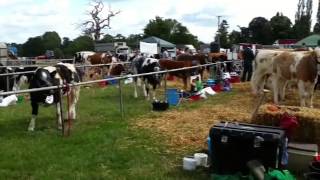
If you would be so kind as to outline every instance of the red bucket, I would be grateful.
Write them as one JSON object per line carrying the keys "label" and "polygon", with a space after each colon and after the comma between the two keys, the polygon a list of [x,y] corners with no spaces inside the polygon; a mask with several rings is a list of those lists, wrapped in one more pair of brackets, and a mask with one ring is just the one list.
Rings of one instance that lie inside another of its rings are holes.
{"label": "red bucket", "polygon": [[231,76],[230,82],[233,83],[240,83],[240,76]]}
{"label": "red bucket", "polygon": [[215,92],[219,92],[222,91],[222,86],[219,84],[215,84],[215,85],[211,87]]}
{"label": "red bucket", "polygon": [[107,84],[107,82],[105,81],[100,82],[98,84],[100,88],[101,86],[101,88],[106,86]]}
{"label": "red bucket", "polygon": [[175,80],[174,77],[175,76],[169,75],[167,77],[168,82],[169,81],[174,81]]}
{"label": "red bucket", "polygon": [[193,101],[197,101],[201,99],[200,93],[199,95],[196,95],[190,96],[190,99]]}

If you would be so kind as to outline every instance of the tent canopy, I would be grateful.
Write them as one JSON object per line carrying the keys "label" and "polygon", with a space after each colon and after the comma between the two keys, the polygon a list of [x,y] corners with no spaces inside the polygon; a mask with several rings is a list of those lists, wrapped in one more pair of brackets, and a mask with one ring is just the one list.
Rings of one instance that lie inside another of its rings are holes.
{"label": "tent canopy", "polygon": [[140,41],[143,41],[141,42],[152,43],[157,43],[161,49],[163,47],[166,48],[175,48],[176,46],[176,45],[164,40],[154,36],[153,36],[146,38]]}
{"label": "tent canopy", "polygon": [[301,40],[296,43],[296,45],[298,45],[302,46],[303,44],[303,43],[307,46],[316,47],[314,46],[319,46],[318,41],[320,44],[320,35],[316,34],[314,34],[309,36],[308,36]]}

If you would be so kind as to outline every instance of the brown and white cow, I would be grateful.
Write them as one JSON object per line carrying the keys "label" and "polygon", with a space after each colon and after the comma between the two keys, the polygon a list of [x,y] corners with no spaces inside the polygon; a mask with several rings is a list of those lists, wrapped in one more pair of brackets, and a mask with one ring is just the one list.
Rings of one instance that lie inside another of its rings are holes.
{"label": "brown and white cow", "polygon": [[317,64],[319,61],[318,59],[320,55],[320,49],[316,48],[315,50],[307,51],[298,51],[288,52],[284,51],[264,50],[260,51],[257,55],[255,61],[255,71],[254,71],[251,83],[254,93],[261,93],[268,78],[272,83],[272,87],[274,95],[274,101],[277,105],[279,103],[279,99],[284,100],[285,96],[285,92],[288,82],[293,82],[297,84],[299,92],[300,100],[300,106],[306,106],[313,107],[313,102],[312,102],[315,83],[317,82]]}

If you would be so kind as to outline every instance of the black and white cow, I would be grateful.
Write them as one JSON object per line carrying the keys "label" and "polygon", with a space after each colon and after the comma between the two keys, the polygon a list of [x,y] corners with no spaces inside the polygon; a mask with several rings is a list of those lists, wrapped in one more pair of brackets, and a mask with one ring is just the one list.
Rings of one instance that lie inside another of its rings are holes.
{"label": "black and white cow", "polygon": [[[16,90],[19,90],[22,85],[23,84],[29,81],[32,76],[32,73],[27,73],[29,74],[12,75],[6,76],[0,76],[0,91],[4,91],[4,92]],[[16,68],[6,67],[1,64],[0,65],[0,74],[14,73],[21,72],[33,71],[37,69],[37,67],[26,67]]]}
{"label": "black and white cow", "polygon": [[[160,67],[159,60],[153,58],[137,57],[132,61],[132,65],[131,70],[133,74],[138,74],[145,73],[156,72],[160,71]],[[150,95],[149,91],[151,85],[153,92],[153,98],[154,100],[156,95],[155,91],[158,85],[159,87],[160,85],[162,76],[160,74],[157,74],[153,75],[147,75],[142,77],[136,78],[134,78],[134,97],[136,98],[138,97],[137,88],[139,78],[142,83],[142,85],[144,96],[148,99],[150,99]]]}
{"label": "black and white cow", "polygon": [[75,63],[88,63],[88,57],[96,53],[92,51],[79,51],[81,52],[76,52],[74,55],[74,59]]}
{"label": "black and white cow", "polygon": [[[75,83],[76,82],[80,82],[80,79],[75,67],[73,64],[62,63],[58,63],[57,65],[37,69],[35,73],[30,82],[29,89],[36,88],[40,88],[65,84]],[[61,108],[61,104],[59,96],[59,92],[58,88],[53,90],[48,90],[35,92],[31,92],[30,95],[32,110],[32,118],[29,124],[28,131],[34,131],[36,118],[38,114],[39,104],[43,104],[47,105],[56,104],[58,120],[58,129],[62,129]],[[79,99],[80,87],[78,86],[68,88],[64,88],[62,93],[64,94],[68,93],[70,98],[68,98],[68,105],[69,103],[68,112],[70,118],[74,120],[76,117],[76,104]]]}

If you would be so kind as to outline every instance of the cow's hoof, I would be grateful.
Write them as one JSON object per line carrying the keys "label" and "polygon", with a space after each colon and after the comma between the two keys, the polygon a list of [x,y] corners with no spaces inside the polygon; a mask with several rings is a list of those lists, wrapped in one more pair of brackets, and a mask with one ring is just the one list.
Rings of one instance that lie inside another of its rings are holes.
{"label": "cow's hoof", "polygon": [[58,130],[62,130],[63,129],[61,124],[60,126],[59,124],[58,129]]}
{"label": "cow's hoof", "polygon": [[29,127],[28,130],[29,132],[33,132],[34,130],[34,128]]}

